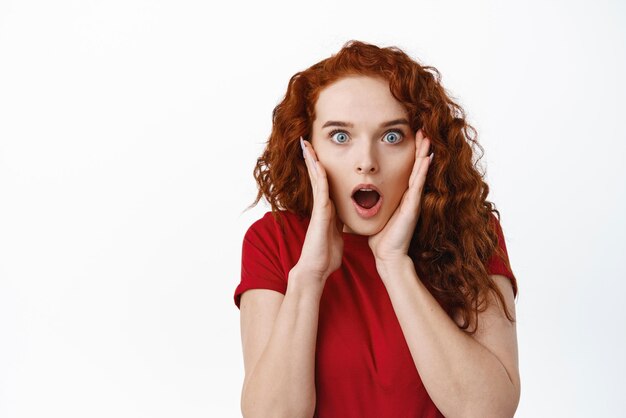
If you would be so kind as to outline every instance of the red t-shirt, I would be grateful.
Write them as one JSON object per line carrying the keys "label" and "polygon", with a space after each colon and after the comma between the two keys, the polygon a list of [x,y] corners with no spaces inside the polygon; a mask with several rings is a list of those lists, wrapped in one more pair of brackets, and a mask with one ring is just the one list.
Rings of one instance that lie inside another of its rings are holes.
{"label": "red t-shirt", "polygon": [[[387,292],[377,272],[374,256],[368,244],[368,237],[343,232],[344,250],[341,267],[328,277],[321,297],[316,348],[315,375],[317,403],[315,417],[326,418],[443,417],[429,396],[420,378]],[[270,289],[285,294],[289,272],[298,261],[310,218],[300,218],[292,212],[282,211],[281,216],[284,221],[285,234],[269,211],[248,229],[243,240],[241,280],[235,291],[234,300],[239,309],[241,294],[249,289],[257,288]],[[494,256],[488,264],[489,274],[501,274],[510,278],[517,295],[516,278],[503,262]],[[506,251],[503,233],[494,215],[501,247]]]}

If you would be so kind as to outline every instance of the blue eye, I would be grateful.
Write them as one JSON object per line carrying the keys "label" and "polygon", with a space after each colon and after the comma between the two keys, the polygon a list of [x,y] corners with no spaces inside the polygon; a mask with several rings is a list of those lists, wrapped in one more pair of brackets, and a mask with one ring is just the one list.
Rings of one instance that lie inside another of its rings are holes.
{"label": "blue eye", "polygon": [[384,136],[386,142],[391,144],[395,144],[401,141],[403,137],[403,136],[402,132],[398,131],[389,131],[385,134],[385,138]]}
{"label": "blue eye", "polygon": [[347,142],[348,138],[347,134],[343,131],[335,130],[330,133],[330,138],[335,140],[333,141],[339,144],[342,144]]}

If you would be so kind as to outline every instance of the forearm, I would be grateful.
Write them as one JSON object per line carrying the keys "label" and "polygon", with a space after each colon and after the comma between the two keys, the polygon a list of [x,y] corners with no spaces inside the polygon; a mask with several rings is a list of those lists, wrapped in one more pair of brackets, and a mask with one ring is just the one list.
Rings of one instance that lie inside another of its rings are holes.
{"label": "forearm", "polygon": [[242,412],[245,417],[283,417],[296,418],[313,416],[316,401],[315,392],[315,354],[320,300],[323,287],[307,277],[303,277],[295,269],[290,272],[287,290],[274,324],[271,336],[248,381],[243,389],[242,398]]}
{"label": "forearm", "polygon": [[417,369],[430,397],[446,417],[513,417],[519,398],[506,370],[497,357],[481,344],[461,330],[442,308],[417,276],[412,262],[409,257],[401,262],[381,268],[381,277],[385,285]]}

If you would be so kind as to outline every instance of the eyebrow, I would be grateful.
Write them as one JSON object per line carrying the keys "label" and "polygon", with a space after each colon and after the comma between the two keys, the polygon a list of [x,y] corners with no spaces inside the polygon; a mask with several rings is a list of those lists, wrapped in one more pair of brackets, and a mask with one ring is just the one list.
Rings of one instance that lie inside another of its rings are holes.
{"label": "eyebrow", "polygon": [[[353,128],[354,124],[348,122],[338,121],[327,121],[322,127],[322,129],[332,126],[344,127],[348,127]],[[388,127],[396,125],[409,125],[408,119],[400,118],[402,119],[397,119],[383,123],[379,126],[382,128]]]}

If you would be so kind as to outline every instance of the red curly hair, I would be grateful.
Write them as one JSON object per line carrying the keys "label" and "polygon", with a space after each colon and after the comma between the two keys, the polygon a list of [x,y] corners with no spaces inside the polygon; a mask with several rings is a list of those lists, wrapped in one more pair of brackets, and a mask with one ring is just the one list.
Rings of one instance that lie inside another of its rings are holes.
{"label": "red curly hair", "polygon": [[[476,164],[485,152],[476,139],[476,130],[467,123],[463,109],[451,100],[440,83],[441,77],[436,68],[419,64],[397,47],[380,48],[371,44],[353,40],[346,43],[338,53],[296,74],[290,79],[285,97],[272,111],[272,131],[263,154],[258,159],[253,173],[258,185],[258,193],[250,208],[256,205],[263,196],[270,203],[273,215],[282,226],[279,210],[288,210],[302,217],[310,216],[313,205],[312,189],[299,144],[299,137],[310,138],[315,117],[314,107],[321,90],[341,77],[356,75],[382,77],[388,81],[392,95],[406,107],[411,128],[415,132],[421,128],[431,142],[431,150],[436,154],[437,163],[428,170],[422,195],[420,216],[412,238],[409,254],[423,283],[451,318],[459,312],[464,323],[458,326],[469,334],[475,334],[478,324],[478,313],[486,309],[486,297],[490,290],[496,294],[503,307],[507,307],[503,296],[493,281],[488,278],[487,263],[495,253],[510,270],[508,258],[499,245],[495,212],[500,220],[500,214],[493,203],[486,200],[490,190]],[[481,155],[475,162],[472,143],[481,150]],[[472,314],[474,318],[474,330],[468,330]],[[509,321],[515,322],[508,310],[503,309]]]}

